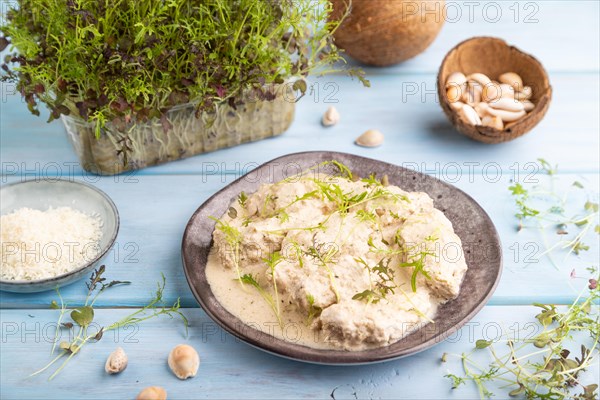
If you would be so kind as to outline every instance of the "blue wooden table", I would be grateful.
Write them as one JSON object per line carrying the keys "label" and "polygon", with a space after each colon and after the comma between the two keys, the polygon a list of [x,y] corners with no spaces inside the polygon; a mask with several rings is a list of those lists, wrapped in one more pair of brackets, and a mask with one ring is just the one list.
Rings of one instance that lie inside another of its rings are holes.
{"label": "blue wooden table", "polygon": [[[452,3],[462,14],[445,25],[439,37],[425,53],[401,65],[384,69],[366,69],[373,88],[365,89],[358,83],[340,75],[312,79],[313,91],[298,104],[294,125],[283,136],[115,177],[99,177],[83,172],[59,122],[45,124],[45,117],[31,117],[19,95],[6,84],[1,89],[1,184],[28,179],[72,178],[94,184],[112,197],[121,213],[121,228],[114,251],[107,260],[107,278],[132,281],[132,285],[111,289],[98,301],[97,322],[109,322],[147,303],[163,273],[167,279],[166,303],[179,299],[191,325],[187,338],[181,324],[168,318],[155,319],[134,328],[113,333],[79,353],[57,379],[47,383],[46,376],[26,377],[50,360],[50,343],[57,312],[48,308],[54,292],[26,295],[0,293],[2,334],[0,362],[0,397],[9,399],[132,398],[146,385],[165,386],[171,399],[212,398],[332,398],[408,398],[435,399],[479,397],[475,387],[467,385],[453,391],[445,373],[461,371],[457,360],[440,363],[442,353],[459,353],[473,349],[475,339],[492,335],[490,328],[531,322],[537,312],[531,302],[570,304],[587,284],[586,279],[570,278],[571,272],[585,278],[587,267],[600,263],[597,242],[589,251],[556,268],[542,255],[539,233],[516,230],[513,205],[507,188],[511,180],[545,179],[533,163],[539,156],[559,165],[558,188],[567,188],[575,179],[584,182],[589,191],[598,194],[599,152],[599,3],[595,1],[542,1],[525,3],[495,2],[502,14],[497,18],[484,3]],[[205,199],[237,177],[264,162],[284,154],[307,150],[333,150],[358,154],[412,168],[450,182],[468,193],[485,208],[497,226],[503,245],[505,268],[500,285],[487,306],[462,330],[435,347],[408,358],[371,366],[337,367],[309,365],[266,354],[234,339],[216,326],[197,305],[185,281],[180,258],[181,238],[188,218]],[[437,103],[434,77],[445,53],[458,42],[475,35],[499,36],[539,58],[548,70],[555,95],[548,114],[532,133],[512,142],[498,145],[483,145],[461,136],[450,126]],[[178,343],[190,343],[200,352],[201,366],[197,378],[181,382],[169,372],[165,359],[170,349]],[[131,364],[121,376],[106,376],[103,367],[107,355],[117,346],[125,347]],[[356,136],[371,127],[385,133],[385,145],[374,149],[359,148],[352,143]],[[82,281],[61,290],[71,307],[82,304],[86,291]],[[343,117],[337,126],[325,130],[319,123],[322,113],[333,103]]]}

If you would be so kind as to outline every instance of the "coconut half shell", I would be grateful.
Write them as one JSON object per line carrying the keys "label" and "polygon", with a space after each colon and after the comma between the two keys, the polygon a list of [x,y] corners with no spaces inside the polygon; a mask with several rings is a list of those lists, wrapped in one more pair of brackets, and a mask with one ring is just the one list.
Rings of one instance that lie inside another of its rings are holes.
{"label": "coconut half shell", "polygon": [[350,7],[349,13],[334,33],[335,44],[352,57],[366,64],[381,67],[396,64],[420,54],[431,44],[441,30],[445,20],[445,0],[331,0],[333,7],[332,19],[337,20],[343,17]]}
{"label": "coconut half shell", "polygon": [[[509,45],[502,39],[491,37],[474,37],[458,44],[445,57],[439,70],[437,81],[438,97],[442,108],[446,115],[459,132],[473,139],[486,143],[499,143],[509,141],[521,136],[530,131],[545,115],[551,102],[552,90],[546,70],[537,59],[515,47]],[[445,84],[447,79],[450,74],[459,71],[467,75],[478,72],[483,73],[492,79],[497,79],[500,74],[510,71],[520,75],[525,85],[532,87],[533,95],[530,100],[535,105],[534,109],[521,119],[508,125],[503,131],[484,126],[473,126],[463,121],[451,107],[446,97]]]}

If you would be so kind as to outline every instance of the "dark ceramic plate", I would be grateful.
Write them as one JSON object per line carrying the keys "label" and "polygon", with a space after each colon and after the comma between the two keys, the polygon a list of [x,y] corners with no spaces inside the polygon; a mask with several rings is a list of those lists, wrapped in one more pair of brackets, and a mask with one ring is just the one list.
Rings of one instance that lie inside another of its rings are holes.
{"label": "dark ceramic plate", "polygon": [[[193,294],[207,314],[225,330],[251,345],[280,356],[307,362],[327,364],[360,364],[383,361],[410,355],[433,346],[453,334],[480,310],[491,296],[500,278],[502,265],[500,240],[493,224],[486,212],[468,195],[456,188],[435,178],[394,165],[349,154],[330,152],[307,152],[287,155],[266,163],[227,186],[207,200],[192,216],[183,235],[182,252],[184,271]],[[459,296],[439,308],[434,324],[428,324],[397,342],[386,347],[356,352],[314,349],[278,339],[248,326],[221,306],[213,294],[205,274],[205,269],[215,223],[209,216],[222,216],[240,192],[252,193],[262,184],[275,182],[326,161],[336,160],[345,164],[356,174],[363,177],[373,173],[380,177],[387,174],[390,183],[408,191],[424,191],[433,198],[435,207],[441,210],[452,223],[456,233],[462,241],[469,269],[462,284]]]}

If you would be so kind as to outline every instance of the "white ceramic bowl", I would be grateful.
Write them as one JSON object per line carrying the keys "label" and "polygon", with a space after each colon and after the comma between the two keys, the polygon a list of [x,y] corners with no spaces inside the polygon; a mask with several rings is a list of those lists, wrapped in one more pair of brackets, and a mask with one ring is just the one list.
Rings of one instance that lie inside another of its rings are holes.
{"label": "white ceramic bowl", "polygon": [[5,291],[26,293],[50,290],[71,283],[84,277],[100,264],[115,242],[119,228],[119,215],[115,204],[105,193],[91,185],[82,182],[58,179],[54,180],[32,180],[8,184],[0,187],[0,214],[4,215],[24,207],[45,211],[50,207],[70,207],[86,214],[99,216],[102,222],[102,236],[100,240],[100,251],[96,257],[75,270],[50,278],[35,280],[8,280],[0,279],[0,290]]}

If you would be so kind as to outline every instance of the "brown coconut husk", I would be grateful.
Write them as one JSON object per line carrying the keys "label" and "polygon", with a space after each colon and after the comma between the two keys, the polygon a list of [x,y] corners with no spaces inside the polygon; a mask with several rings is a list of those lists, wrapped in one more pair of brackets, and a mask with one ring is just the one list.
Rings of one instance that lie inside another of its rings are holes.
{"label": "brown coconut husk", "polygon": [[[437,79],[438,95],[441,106],[447,116],[459,132],[473,139],[486,143],[499,143],[512,140],[529,132],[545,115],[551,102],[552,90],[546,70],[537,59],[515,47],[509,45],[502,39],[491,37],[475,37],[458,44],[445,57],[439,70]],[[445,84],[448,76],[454,72],[461,72],[467,75],[478,72],[485,74],[493,80],[503,73],[508,72],[514,72],[522,77],[524,85],[532,87],[533,93],[531,100],[534,104],[535,108],[518,121],[510,124],[502,131],[493,128],[482,126],[474,126],[464,122],[450,106],[446,95]]]}
{"label": "brown coconut husk", "polygon": [[333,7],[332,19],[337,20],[342,17],[350,5],[350,12],[334,33],[335,44],[352,57],[366,64],[381,67],[396,64],[413,57],[424,51],[434,40],[443,26],[445,19],[445,0],[424,0],[416,2],[411,0],[331,0]]}

